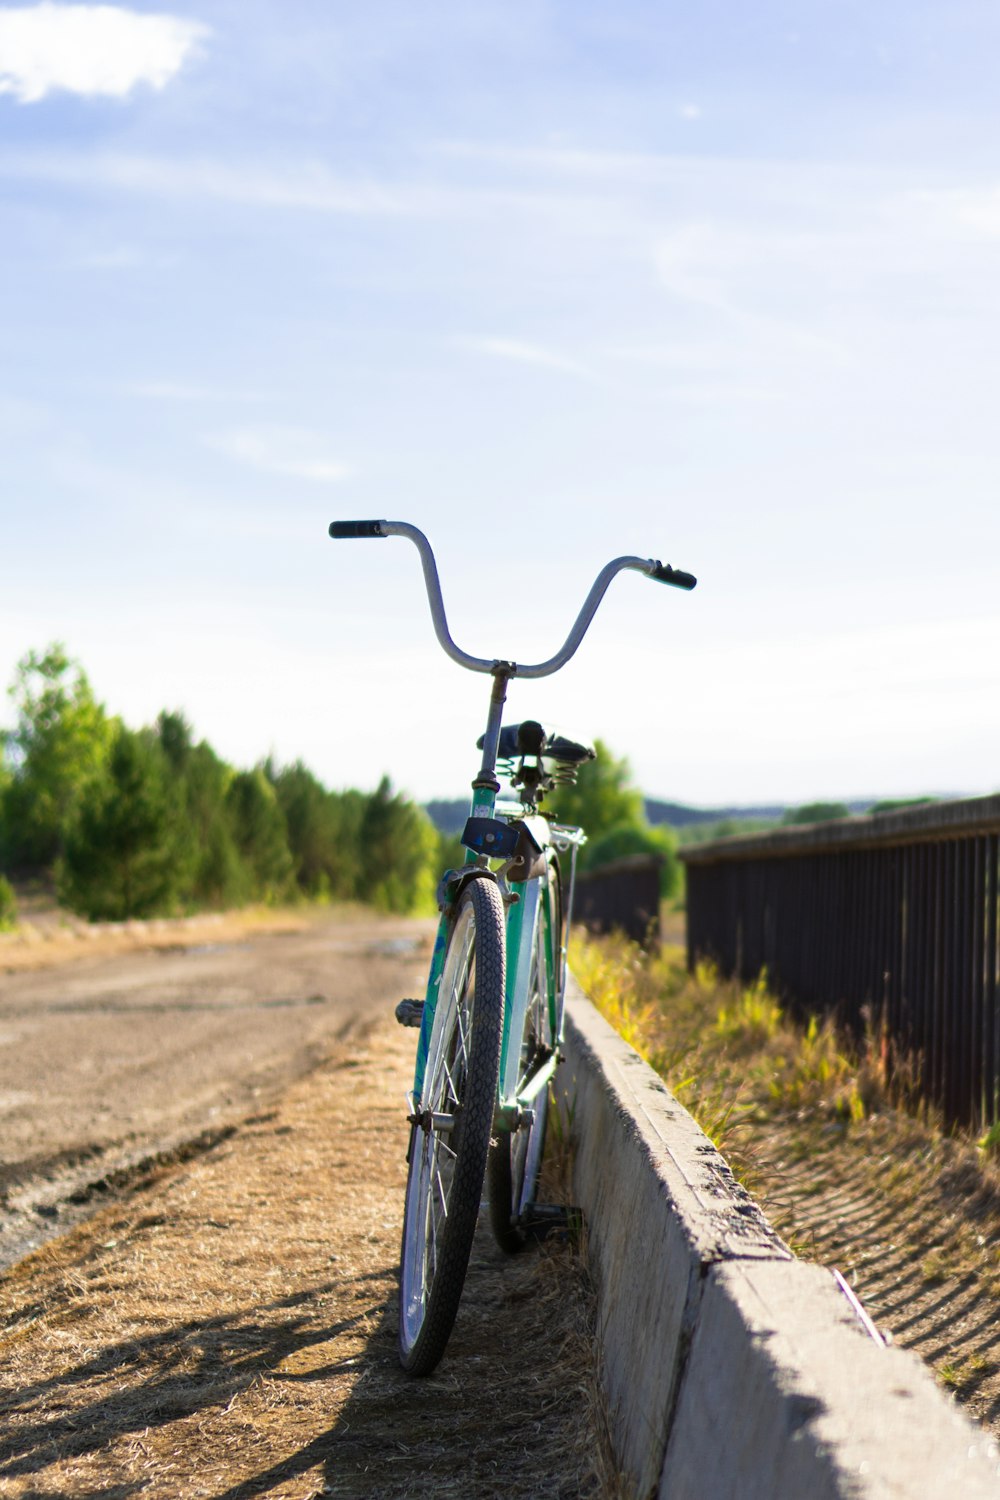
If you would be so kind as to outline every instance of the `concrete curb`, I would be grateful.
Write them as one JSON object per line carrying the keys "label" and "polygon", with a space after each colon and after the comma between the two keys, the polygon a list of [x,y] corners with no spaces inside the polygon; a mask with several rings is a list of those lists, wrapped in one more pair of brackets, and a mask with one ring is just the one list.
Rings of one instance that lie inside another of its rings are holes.
{"label": "concrete curb", "polygon": [[567,1004],[567,1061],[557,1074],[563,1109],[571,1120],[575,1147],[575,1195],[586,1216],[589,1254],[597,1290],[604,1367],[617,1456],[644,1500],[926,1500],[957,1494],[968,1500],[1000,1496],[998,1447],[965,1417],[914,1355],[875,1342],[828,1269],[795,1260],[703,1132],[634,1050],[608,1025],[571,980]]}

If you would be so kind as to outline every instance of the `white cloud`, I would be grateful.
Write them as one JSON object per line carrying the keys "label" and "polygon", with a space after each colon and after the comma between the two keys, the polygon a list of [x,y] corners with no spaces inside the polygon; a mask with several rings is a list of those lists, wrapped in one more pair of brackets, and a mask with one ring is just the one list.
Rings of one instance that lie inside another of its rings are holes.
{"label": "white cloud", "polygon": [[257,427],[233,430],[207,439],[209,446],[231,458],[267,473],[325,484],[337,483],[349,477],[352,468],[322,450],[322,440],[312,433],[298,429],[278,427]]}
{"label": "white cloud", "polygon": [[84,96],[100,95],[123,98],[142,83],[162,90],[207,37],[210,29],[200,23],[166,14],[146,15],[111,5],[64,5],[48,1],[34,6],[0,9],[0,93],[12,94],[22,103],[36,103],[56,89]]}
{"label": "white cloud", "polygon": [[462,346],[475,352],[498,358],[544,367],[588,379],[594,378],[592,371],[578,361],[559,353],[534,344],[505,338],[477,338],[459,340]]}

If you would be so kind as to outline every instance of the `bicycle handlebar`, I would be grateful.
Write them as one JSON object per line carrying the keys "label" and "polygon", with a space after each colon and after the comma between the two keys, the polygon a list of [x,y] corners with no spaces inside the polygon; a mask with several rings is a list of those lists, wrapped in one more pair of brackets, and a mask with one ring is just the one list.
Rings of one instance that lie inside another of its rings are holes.
{"label": "bicycle handlebar", "polygon": [[336,521],[329,524],[329,535],[335,539],[368,538],[383,537],[389,534],[381,528],[387,523],[376,520],[368,521]]}
{"label": "bicycle handlebar", "polygon": [[672,567],[668,564],[664,565],[657,562],[655,568],[647,575],[657,581],[689,591],[694,589],[698,580],[694,575]]}
{"label": "bicycle handlebar", "polygon": [[476,658],[461,650],[454,642],[448,629],[438,573],[432,549],[425,535],[409,523],[372,520],[368,521],[334,521],[329,526],[329,535],[335,539],[385,538],[392,536],[402,536],[412,540],[420,555],[433,623],[439,643],[451,658],[468,669],[492,674],[501,666],[510,677],[536,678],[552,674],[566,664],[576,652],[611,581],[621,570],[635,570],[654,580],[690,591],[698,582],[693,575],[662,564],[657,560],[634,557],[620,557],[608,563],[597,576],[574,624],[561,649],[545,662],[531,665]]}

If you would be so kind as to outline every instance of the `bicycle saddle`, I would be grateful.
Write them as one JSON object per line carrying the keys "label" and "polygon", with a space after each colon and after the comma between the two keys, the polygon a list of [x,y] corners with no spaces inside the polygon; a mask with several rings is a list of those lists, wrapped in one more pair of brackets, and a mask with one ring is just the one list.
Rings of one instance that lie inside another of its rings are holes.
{"label": "bicycle saddle", "polygon": [[[558,730],[546,731],[538,721],[528,720],[519,724],[505,725],[501,729],[498,748],[498,760],[512,761],[526,755],[554,761],[562,765],[577,765],[596,758],[596,752],[590,743],[572,739]],[[478,748],[483,749],[485,736],[481,736],[477,742]]]}

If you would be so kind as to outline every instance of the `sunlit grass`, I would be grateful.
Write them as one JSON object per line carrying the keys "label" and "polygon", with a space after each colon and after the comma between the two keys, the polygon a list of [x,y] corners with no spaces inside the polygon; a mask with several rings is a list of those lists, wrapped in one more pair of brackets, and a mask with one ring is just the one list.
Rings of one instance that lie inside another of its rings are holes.
{"label": "sunlit grass", "polygon": [[712,965],[700,963],[689,973],[682,948],[669,945],[649,954],[621,936],[575,939],[571,961],[582,987],[613,1026],[655,1069],[748,1184],[754,1175],[742,1127],[775,1114],[804,1114],[826,1125],[833,1121],[845,1128],[864,1119],[881,1095],[881,1074],[873,1046],[859,1059],[849,1055],[830,1021],[813,1018],[803,1027],[787,1017],[763,974],[751,986],[721,979]]}
{"label": "sunlit grass", "polygon": [[17,905],[14,890],[4,877],[0,875],[0,932],[13,930],[17,924]]}

